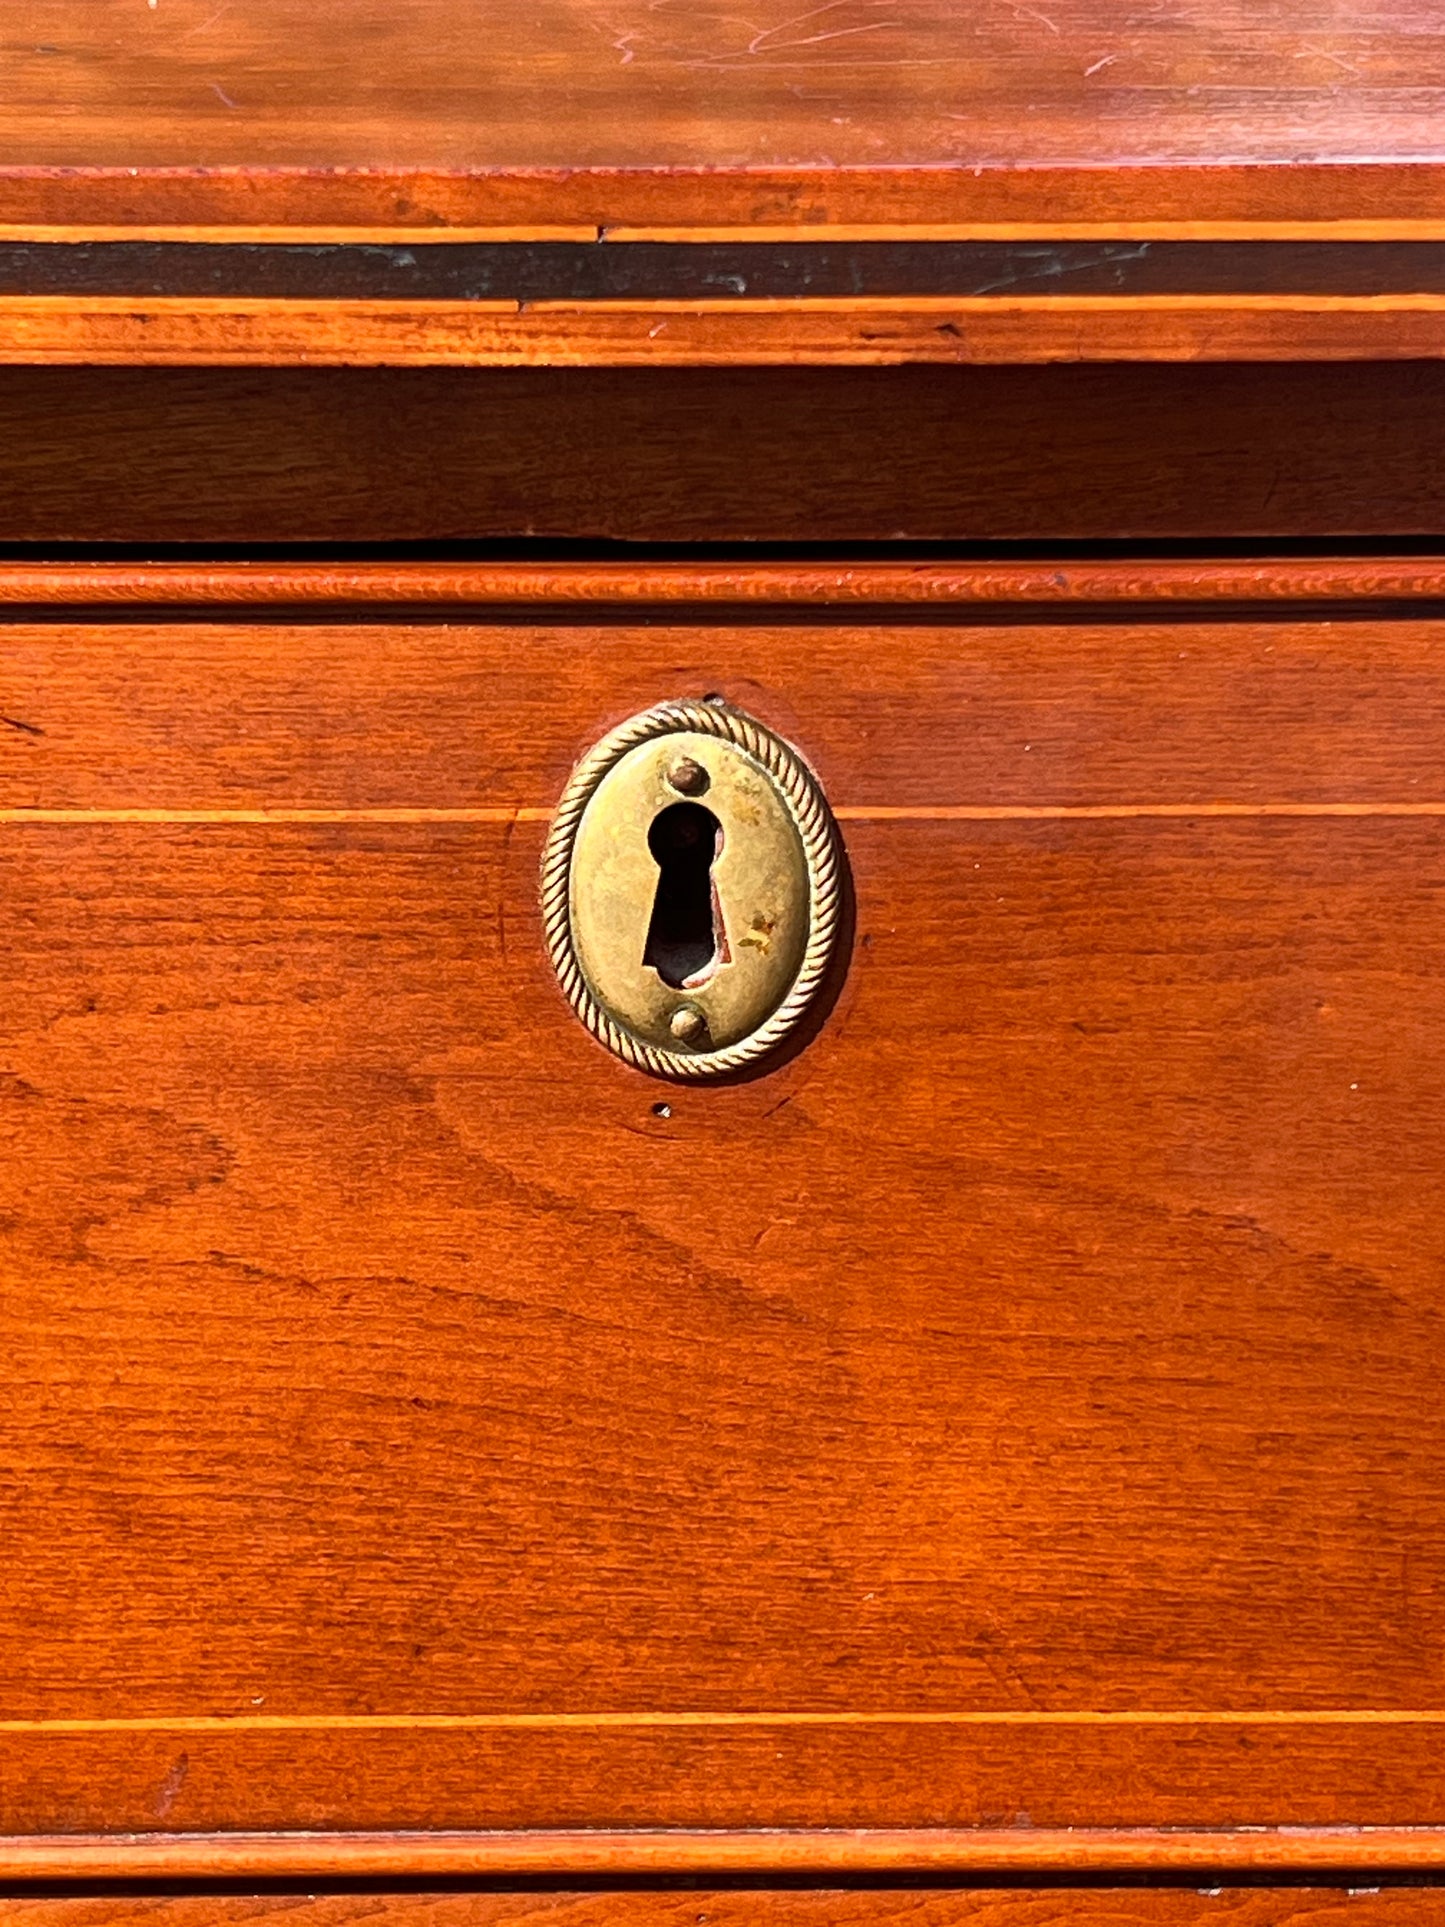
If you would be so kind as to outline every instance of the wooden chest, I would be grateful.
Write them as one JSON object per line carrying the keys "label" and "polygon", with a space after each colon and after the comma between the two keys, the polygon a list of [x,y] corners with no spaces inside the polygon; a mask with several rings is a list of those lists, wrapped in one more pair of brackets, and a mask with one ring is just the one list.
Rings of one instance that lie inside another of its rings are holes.
{"label": "wooden chest", "polygon": [[[548,1916],[575,1927],[1424,1923],[1445,1910],[1445,1482],[1442,1478],[1445,828],[1445,194],[1431,112],[1439,36],[1408,0],[1364,17],[904,1],[726,16],[675,6],[464,7],[20,0],[4,27],[13,72],[0,156],[0,1309],[0,1920],[63,1927],[146,1917],[476,1927]],[[539,872],[573,768],[627,719],[679,701],[758,724],[794,751],[835,835],[828,970],[795,1031],[721,1076],[651,1075],[597,1042],[562,991]]]}

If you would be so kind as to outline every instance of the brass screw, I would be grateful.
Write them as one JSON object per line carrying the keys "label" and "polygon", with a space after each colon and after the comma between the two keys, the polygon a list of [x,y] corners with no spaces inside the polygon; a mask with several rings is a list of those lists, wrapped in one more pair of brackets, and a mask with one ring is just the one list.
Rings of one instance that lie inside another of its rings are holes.
{"label": "brass screw", "polygon": [[706,1031],[706,1021],[702,1013],[693,1007],[683,1006],[673,1013],[669,1028],[674,1038],[683,1043],[690,1044],[697,1042]]}
{"label": "brass screw", "polygon": [[670,767],[667,773],[667,780],[674,789],[685,795],[694,796],[705,792],[710,784],[709,774],[698,762],[689,757],[682,757]]}

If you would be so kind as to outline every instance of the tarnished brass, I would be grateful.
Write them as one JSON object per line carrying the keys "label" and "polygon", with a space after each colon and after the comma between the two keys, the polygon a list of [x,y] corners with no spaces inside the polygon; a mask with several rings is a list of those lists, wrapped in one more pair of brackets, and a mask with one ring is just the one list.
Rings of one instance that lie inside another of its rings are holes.
{"label": "tarnished brass", "polygon": [[558,812],[544,865],[543,894],[550,946],[564,988],[595,1035],[629,1061],[654,1072],[693,1077],[733,1069],[774,1046],[796,1021],[822,979],[837,922],[838,855],[832,822],[814,779],[791,748],[751,719],[721,705],[677,703],[660,706],[617,730],[579,768]]}

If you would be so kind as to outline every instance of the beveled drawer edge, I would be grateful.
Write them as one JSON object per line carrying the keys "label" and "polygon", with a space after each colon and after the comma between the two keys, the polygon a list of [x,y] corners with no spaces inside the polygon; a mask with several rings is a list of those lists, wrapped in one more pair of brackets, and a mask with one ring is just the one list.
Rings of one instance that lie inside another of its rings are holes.
{"label": "beveled drawer edge", "polygon": [[951,1874],[1030,1875],[1128,1872],[1220,1872],[1255,1875],[1445,1871],[1445,1827],[1222,1829],[1077,1829],[717,1830],[462,1832],[309,1832],[42,1836],[0,1838],[0,1881],[279,1878],[454,1878],[604,1876]]}
{"label": "beveled drawer edge", "polygon": [[1342,556],[1337,558],[1205,558],[1150,560],[792,562],[733,559],[705,562],[415,562],[339,563],[326,561],[0,562],[0,606],[122,610],[144,607],[422,606],[696,604],[808,606],[979,606],[1288,604],[1445,602],[1445,557]]}

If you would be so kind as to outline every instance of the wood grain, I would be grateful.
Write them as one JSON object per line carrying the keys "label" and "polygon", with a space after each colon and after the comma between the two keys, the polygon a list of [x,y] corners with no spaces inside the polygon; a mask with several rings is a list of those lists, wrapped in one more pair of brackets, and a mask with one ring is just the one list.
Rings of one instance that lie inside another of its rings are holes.
{"label": "wood grain", "polygon": [[32,1893],[48,1884],[95,1892],[106,1882],[196,1883],[366,1883],[375,1895],[383,1882],[500,1888],[544,1881],[626,1890],[628,1883],[685,1889],[709,1878],[765,1892],[767,1882],[852,1883],[884,1894],[892,1883],[919,1898],[926,1884],[953,1878],[997,1886],[1119,1876],[1160,1886],[1193,1884],[1206,1898],[1218,1898],[1228,1882],[1351,1880],[1350,1900],[1382,1890],[1377,1883],[1439,1883],[1444,1855],[1440,1828],[1050,1829],[1013,1827],[1005,1829],[688,1831],[452,1831],[197,1833],[0,1837],[0,1874],[11,1888]]}
{"label": "wood grain", "polygon": [[587,303],[434,302],[0,295],[0,364],[499,367],[762,366],[1216,361],[1412,361],[1445,357],[1445,297],[1431,293],[1354,296],[1220,295],[869,298],[845,301]]}
{"label": "wood grain", "polygon": [[[1148,1871],[1318,1874],[1445,1867],[1438,1408],[1445,793],[1433,779],[1445,644],[1438,570],[1421,563],[1170,569],[711,577],[639,572],[14,572],[0,668],[0,1464],[0,1879],[476,1878]],[[534,533],[826,538],[1440,530],[1441,297],[1413,290],[589,303],[38,296],[0,299],[0,360],[66,364],[63,384],[15,372],[0,533],[279,540]],[[1434,44],[1408,0],[1361,21],[1256,19],[1234,1],[1123,23],[1092,1],[779,8],[757,20],[562,0],[477,26],[456,0],[394,6],[23,0],[9,18],[0,229],[48,234],[956,234],[1445,235]],[[537,940],[534,873],[548,808],[574,755],[629,708],[716,687],[798,738],[840,804],[858,895],[852,975],[813,1046],[752,1083],[685,1093],[639,1081],[590,1045],[560,1002]],[[719,1916],[1218,1919],[1417,1917],[1429,1893],[920,1890],[906,1894],[722,1893]],[[706,1919],[697,1893],[410,1897],[445,1909]],[[487,370],[462,404],[445,369]],[[143,380],[81,367],[153,362]]]}
{"label": "wood grain", "polygon": [[346,370],[0,369],[0,538],[28,542],[363,542],[541,536],[700,541],[853,541],[900,536],[955,539],[1351,537],[1445,533],[1445,367],[1430,363],[1346,365],[729,370]]}
{"label": "wood grain", "polygon": [[1205,10],[1128,18],[1088,0],[1025,10],[994,0],[961,11],[942,0],[908,0],[883,12],[852,0],[819,16],[773,0],[746,22],[692,9],[560,0],[543,10],[511,5],[483,35],[459,0],[421,0],[402,11],[371,0],[321,8],[274,0],[218,13],[209,0],[93,1],[81,17],[61,0],[17,0],[7,21],[10,62],[0,213],[16,224],[226,222],[406,228],[566,226],[925,224],[1029,220],[1443,220],[1435,103],[1445,72],[1412,0],[1394,0],[1346,23],[1324,9],[1263,18],[1239,0],[1212,0]]}
{"label": "wood grain", "polygon": [[0,242],[0,338],[12,360],[91,353],[99,360],[414,362],[672,364],[1133,359],[1406,357],[1439,352],[1431,322],[1445,312],[1445,247],[1417,242],[922,242],[674,242],[472,243],[415,241],[393,246],[110,242]]}
{"label": "wood grain", "polygon": [[[191,813],[417,813],[505,827],[520,813],[545,820],[576,757],[610,727],[659,699],[716,692],[757,713],[804,749],[844,817],[904,815],[910,840],[972,815],[1172,810],[1205,822],[1223,808],[1429,812],[1445,808],[1445,784],[1436,773],[1437,716],[1445,699],[1445,618],[1317,620],[1282,605],[1272,620],[1223,618],[1208,605],[1125,620],[1079,606],[1067,622],[959,606],[949,622],[935,603],[905,630],[865,611],[808,612],[784,627],[758,607],[703,624],[648,610],[648,597],[688,590],[664,568],[628,572],[641,600],[548,622],[524,621],[515,609],[487,622],[348,613],[330,620],[7,620],[0,674],[0,810]],[[1165,582],[1181,597],[1194,564],[1171,576],[1157,565],[1136,574],[1081,567],[1078,586]],[[1244,570],[1262,598],[1321,578],[1310,564]],[[288,593],[308,580],[320,593],[347,577],[315,565],[259,574]],[[944,573],[981,598],[1021,577],[987,566]],[[1361,563],[1356,580],[1388,587],[1398,578],[1388,565]],[[28,594],[58,575],[0,574]]]}
{"label": "wood grain", "polygon": [[[1240,0],[1211,0],[1205,17],[1119,20],[1096,0],[1064,0],[1050,12],[989,0],[962,13],[944,0],[906,0],[882,20],[874,0],[845,0],[756,20],[597,0],[557,0],[541,11],[511,4],[483,35],[460,0],[426,0],[403,11],[369,0],[316,9],[295,0],[260,0],[242,12],[204,0],[94,0],[82,25],[56,0],[21,0],[8,23],[10,91],[0,153],[0,233],[8,242],[150,237],[402,241],[419,235],[583,243],[597,264],[652,240],[746,235],[983,238],[1248,236],[1263,251],[1312,234],[1382,243],[1445,237],[1445,189],[1430,102],[1444,80],[1411,0],[1392,0],[1362,28],[1327,20],[1258,22]],[[1439,359],[1445,351],[1445,297],[1409,281],[1287,277],[1274,292],[1131,293],[1019,292],[1009,271],[946,299],[910,287],[849,299],[605,300],[277,298],[209,262],[191,293],[125,286],[57,293],[52,261],[82,262],[68,245],[0,295],[0,364],[189,366],[656,367]],[[1238,289],[1273,287],[1246,267]]]}
{"label": "wood grain", "polygon": [[494,1927],[494,1923],[546,1921],[561,1927],[816,1927],[953,1927],[1059,1927],[1059,1922],[1100,1923],[1100,1927],[1313,1927],[1413,1926],[1438,1919],[1439,1892],[1427,1887],[1317,1888],[1225,1888],[1201,1892],[1129,1889],[1051,1888],[1036,1892],[1003,1889],[799,1892],[784,1890],[738,1891],[695,1888],[681,1894],[638,1891],[487,1894],[419,1893],[158,1897],[11,1898],[0,1900],[0,1921],[16,1927],[199,1927],[282,1919],[301,1927]]}
{"label": "wood grain", "polygon": [[1203,160],[1020,165],[969,161],[919,168],[904,165],[783,167],[395,168],[280,166],[0,166],[0,231],[6,238],[46,241],[113,239],[392,241],[449,233],[480,240],[686,240],[690,238],[1017,239],[1055,238],[1436,240],[1445,236],[1438,161],[1382,156],[1372,159],[1281,164]]}
{"label": "wood grain", "polygon": [[1017,621],[1020,610],[1048,606],[1092,614],[1091,606],[1183,605],[1199,612],[1227,605],[1334,604],[1334,613],[1354,618],[1379,612],[1374,605],[1445,604],[1445,563],[1429,555],[1394,554],[1312,557],[1009,560],[941,562],[887,559],[759,561],[743,556],[717,560],[435,562],[431,561],[0,561],[0,606],[129,611],[178,606],[188,610],[402,607],[434,611],[524,605],[534,613],[618,605],[694,609],[711,604],[732,610],[811,608],[886,610],[978,611],[998,607]]}
{"label": "wood grain", "polygon": [[[0,1796],[5,1877],[442,1872],[745,1866],[1394,1868],[1442,1864],[1440,1325],[1442,1088],[1432,1043],[1445,1021],[1445,797],[1433,783],[1445,624],[1431,616],[1128,614],[940,619],[644,620],[649,576],[634,568],[627,601],[561,621],[363,618],[7,620],[0,690],[0,1344],[5,1360]],[[543,820],[574,756],[620,714],[687,689],[719,688],[800,742],[844,812],[859,909],[851,976],[812,1047],[751,1084],[685,1091],[637,1078],[590,1042],[549,978],[534,899]],[[1319,583],[1289,563],[1265,587]]]}

